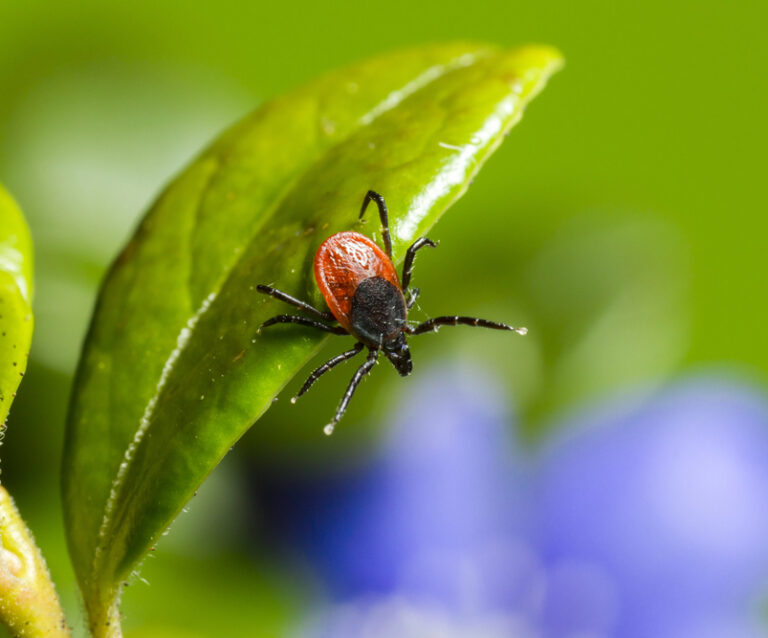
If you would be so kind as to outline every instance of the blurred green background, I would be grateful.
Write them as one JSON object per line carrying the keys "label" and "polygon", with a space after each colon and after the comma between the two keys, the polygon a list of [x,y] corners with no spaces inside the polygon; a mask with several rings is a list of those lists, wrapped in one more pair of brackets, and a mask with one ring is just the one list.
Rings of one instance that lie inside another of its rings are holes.
{"label": "blurred green background", "polygon": [[[460,312],[526,324],[531,332],[512,358],[500,355],[495,336],[466,330],[425,339],[413,347],[416,371],[430,360],[465,358],[481,361],[503,378],[533,440],[544,433],[555,414],[631,384],[660,382],[685,369],[716,365],[764,382],[768,360],[766,234],[764,159],[768,130],[763,121],[768,93],[761,64],[768,56],[764,29],[768,12],[765,2],[512,2],[262,3],[228,0],[216,2],[5,2],[0,5],[0,177],[27,214],[36,246],[36,334],[29,372],[12,413],[2,452],[2,477],[38,538],[68,610],[79,631],[77,597],[64,547],[58,488],[58,471],[67,394],[99,279],[144,210],[167,181],[219,131],[264,101],[326,70],[397,47],[450,39],[479,39],[507,45],[538,41],[559,46],[568,61],[466,194],[431,234],[442,246],[420,257],[415,277],[423,292],[420,304],[431,315]],[[251,463],[270,472],[326,472],[364,460],[403,383],[392,370],[375,376],[362,390],[333,446],[321,445],[319,414],[330,414],[348,375],[335,375],[294,408],[281,400],[215,474],[143,570],[124,598],[128,635],[175,636],[214,636],[224,617],[229,635],[273,635],[315,594],[301,569],[246,538],[259,525],[257,507],[249,495],[243,470]]]}

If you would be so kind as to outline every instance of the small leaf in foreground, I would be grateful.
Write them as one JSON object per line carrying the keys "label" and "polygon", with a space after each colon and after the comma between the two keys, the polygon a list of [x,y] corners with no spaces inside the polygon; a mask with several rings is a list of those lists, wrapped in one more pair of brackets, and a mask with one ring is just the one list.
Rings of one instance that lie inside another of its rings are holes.
{"label": "small leaf in foreground", "polygon": [[32,245],[28,228],[20,210],[8,193],[0,186],[0,424],[4,424],[7,417],[17,389],[26,370],[33,329],[33,320],[31,304],[32,294]]}
{"label": "small leaf in foreground", "polygon": [[[52,637],[69,636],[69,631],[43,558],[8,492],[0,485],[0,620],[15,636]],[[29,231],[21,211],[7,192],[0,185],[0,423],[4,423],[26,368],[33,328],[31,301],[32,295],[32,245]]]}
{"label": "small leaf in foreground", "polygon": [[63,614],[45,562],[31,535],[8,492],[0,486],[0,587],[0,619],[15,636],[55,638],[70,636],[69,629]]}

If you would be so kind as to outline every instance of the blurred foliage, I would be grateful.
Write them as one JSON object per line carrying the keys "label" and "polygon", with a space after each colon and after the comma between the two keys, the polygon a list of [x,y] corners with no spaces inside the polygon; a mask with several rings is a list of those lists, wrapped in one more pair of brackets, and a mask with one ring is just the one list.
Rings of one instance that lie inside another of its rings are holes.
{"label": "blurred foliage", "polygon": [[[469,10],[465,3],[391,1],[381,5],[296,3],[290,6],[235,1],[110,4],[89,2],[35,4],[11,0],[0,5],[0,175],[27,212],[37,246],[36,336],[29,372],[19,394],[3,454],[3,476],[41,544],[71,619],[77,618],[77,602],[61,530],[57,475],[67,391],[100,276],[158,190],[217,132],[261,102],[328,69],[390,49],[431,40],[474,38],[508,45],[531,41],[555,42],[569,58],[567,69],[490,163],[469,193],[431,233],[442,245],[419,260],[414,283],[422,288],[423,313],[465,312],[527,324],[530,331],[514,360],[498,360],[495,336],[466,330],[425,339],[413,347],[415,375],[439,352],[481,361],[502,378],[533,432],[549,423],[555,412],[632,380],[656,380],[683,367],[713,362],[735,364],[763,378],[768,358],[763,237],[766,233],[763,151],[768,141],[762,113],[766,92],[757,64],[768,48],[763,32],[768,7],[761,1],[663,3],[559,2],[544,4],[491,0]],[[348,375],[341,372],[320,382],[303,403],[278,402],[248,435],[249,457],[275,471],[323,471],[363,459],[350,453],[377,438],[367,416],[386,413],[404,382],[392,372],[371,378],[347,414],[344,434],[323,445],[317,416],[331,412]],[[177,578],[174,588],[152,589],[158,599],[169,596],[180,615],[189,578]],[[228,536],[191,531],[210,550],[243,548]],[[160,612],[145,627],[176,625]],[[168,541],[181,534],[192,515],[178,520]],[[262,560],[255,556],[244,570],[256,577]],[[233,528],[246,525],[243,514],[226,520]],[[197,499],[191,510],[204,518],[206,505]],[[131,607],[127,596],[127,628],[138,612]],[[572,371],[585,362],[589,365],[583,377]]]}

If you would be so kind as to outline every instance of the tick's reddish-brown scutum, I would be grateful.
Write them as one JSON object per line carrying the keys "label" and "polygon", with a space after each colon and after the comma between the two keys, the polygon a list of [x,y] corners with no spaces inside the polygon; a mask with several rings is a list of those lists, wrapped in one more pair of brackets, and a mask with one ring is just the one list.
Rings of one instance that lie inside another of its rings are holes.
{"label": "tick's reddish-brown scutum", "polygon": [[358,233],[349,231],[335,234],[324,241],[318,249],[314,261],[314,271],[317,284],[332,314],[347,331],[353,332],[349,316],[351,311],[352,299],[359,284],[369,277],[382,277],[400,289],[400,284],[397,274],[389,257],[375,242]]}

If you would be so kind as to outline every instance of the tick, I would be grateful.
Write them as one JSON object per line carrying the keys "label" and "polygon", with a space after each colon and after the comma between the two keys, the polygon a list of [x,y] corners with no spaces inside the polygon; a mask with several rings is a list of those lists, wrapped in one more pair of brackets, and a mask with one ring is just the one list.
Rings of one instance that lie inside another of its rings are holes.
{"label": "tick", "polygon": [[296,315],[277,315],[264,322],[258,330],[279,323],[293,323],[338,335],[351,335],[358,341],[353,348],[334,357],[313,371],[291,402],[295,403],[324,373],[368,348],[367,359],[354,374],[332,420],[324,428],[325,434],[330,435],[344,414],[355,391],[361,381],[371,370],[382,353],[389,360],[401,376],[407,376],[413,371],[407,336],[439,331],[440,326],[470,325],[525,334],[527,329],[467,316],[437,316],[416,325],[408,324],[407,316],[420,294],[420,289],[410,286],[415,255],[423,246],[436,247],[439,243],[423,237],[415,241],[407,250],[400,280],[393,265],[387,208],[383,196],[370,190],[364,197],[359,216],[362,220],[370,201],[377,203],[382,229],[383,250],[371,239],[356,232],[340,232],[329,237],[319,247],[314,259],[314,273],[317,284],[330,311],[320,310],[307,303],[269,286],[259,285],[257,290],[312,314],[313,318]]}

